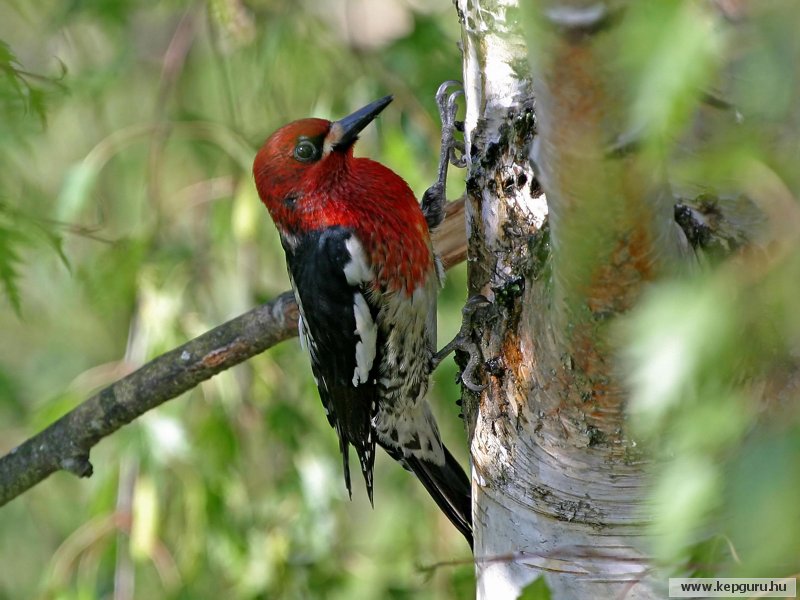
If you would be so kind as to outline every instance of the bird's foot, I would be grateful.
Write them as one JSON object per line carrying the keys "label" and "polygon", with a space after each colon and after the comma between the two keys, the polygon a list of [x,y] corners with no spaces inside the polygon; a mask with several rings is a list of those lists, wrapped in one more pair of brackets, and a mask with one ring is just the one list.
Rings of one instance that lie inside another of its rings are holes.
{"label": "bird's foot", "polygon": [[433,357],[431,361],[432,371],[450,354],[457,349],[469,354],[468,363],[459,376],[465,387],[474,392],[478,393],[486,388],[486,384],[478,384],[473,379],[474,373],[482,360],[482,354],[478,346],[471,338],[472,325],[476,312],[491,305],[490,301],[481,294],[470,297],[462,309],[462,325],[457,335],[437,353]]}
{"label": "bird's foot", "polygon": [[[464,94],[460,82],[449,80],[441,84],[436,93],[436,101],[442,125],[441,146],[437,181],[424,193],[422,201],[422,209],[430,229],[434,229],[442,222],[445,213],[447,172],[449,164],[463,169],[466,165],[465,148],[464,141],[456,137],[457,132],[464,133],[464,122],[456,119],[458,108],[457,99]],[[450,92],[454,87],[459,89]]]}

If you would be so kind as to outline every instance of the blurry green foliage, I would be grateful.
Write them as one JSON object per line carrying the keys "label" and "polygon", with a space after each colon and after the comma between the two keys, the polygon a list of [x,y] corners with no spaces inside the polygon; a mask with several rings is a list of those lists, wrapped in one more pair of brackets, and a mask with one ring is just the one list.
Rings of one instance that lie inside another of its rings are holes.
{"label": "blurry green foliage", "polygon": [[[631,50],[620,58],[629,85],[633,118],[650,124],[649,139],[661,157],[670,156],[669,173],[678,193],[691,197],[708,194],[723,216],[716,226],[724,232],[735,227],[745,230],[753,247],[722,260],[717,252],[703,253],[691,272],[649,288],[639,308],[625,321],[623,342],[632,392],[629,414],[637,441],[657,457],[651,512],[654,556],[671,572],[704,576],[765,577],[795,576],[800,567],[800,407],[796,382],[800,331],[796,281],[800,281],[800,181],[797,166],[800,155],[800,75],[798,71],[800,12],[795,3],[785,0],[756,4],[733,2],[717,3],[730,12],[726,21],[712,5],[685,0],[637,4],[625,35]],[[730,109],[701,103],[708,95],[729,102]]]}
{"label": "blurry green foliage", "polygon": [[6,42],[0,40],[0,96],[0,108],[3,118],[3,138],[9,137],[15,129],[19,128],[20,123],[26,123],[27,119],[19,119],[24,115],[28,114],[34,117],[33,122],[44,123],[46,116],[45,88],[38,86],[38,82],[55,83],[55,79],[50,81],[45,77],[24,71],[21,67],[15,55]]}
{"label": "blurry green foliage", "polygon": [[724,36],[711,12],[697,2],[668,0],[657,2],[633,4],[621,29],[619,43],[626,48],[636,48],[644,51],[615,53],[613,68],[625,80],[619,83],[632,92],[629,113],[628,128],[650,141],[663,141],[663,137],[682,130],[696,109],[700,95],[714,85],[714,70],[718,68]]}
{"label": "blurry green foliage", "polygon": [[21,236],[11,227],[4,225],[0,227],[0,279],[9,302],[19,315],[21,308],[20,294],[17,283],[19,275],[18,270],[20,260],[16,246],[21,242]]}
{"label": "blurry green foliage", "polygon": [[[420,195],[435,177],[439,130],[433,95],[441,80],[459,77],[458,28],[448,1],[433,2],[424,12],[396,1],[411,25],[365,47],[353,46],[333,17],[346,12],[344,4],[266,0],[167,1],[97,0],[12,2],[0,6],[0,359],[0,451],[4,453],[99,389],[155,356],[289,288],[280,243],[251,181],[250,164],[257,148],[272,130],[297,117],[339,117],[381,95],[394,93],[396,101],[364,135],[356,152],[378,158],[403,175]],[[467,546],[412,477],[384,456],[377,461],[375,511],[358,485],[351,503],[345,492],[335,435],[326,422],[305,357],[291,340],[178,398],[103,441],[92,453],[95,476],[82,482],[60,473],[0,510],[0,598],[94,599],[127,589],[136,598],[453,598],[473,595],[473,570]],[[464,432],[455,407],[454,365],[442,366],[432,395],[448,445],[466,462]],[[458,328],[466,288],[464,267],[454,270],[442,295],[440,325],[444,338]],[[422,568],[463,557],[463,566]],[[464,185],[453,172],[451,197]]]}
{"label": "blurry green foliage", "polygon": [[[133,367],[288,288],[280,245],[250,181],[249,162],[264,137],[282,123],[310,115],[337,117],[385,93],[397,100],[364,135],[357,152],[377,157],[405,176],[419,194],[434,179],[438,136],[432,93],[442,80],[459,77],[458,28],[447,0],[423,11],[400,2],[411,26],[365,46],[357,45],[337,20],[345,4],[276,0],[23,2],[11,0],[0,8],[0,421],[3,452]],[[690,274],[652,287],[623,329],[632,393],[630,415],[637,441],[660,458],[652,502],[654,553],[667,568],[708,575],[773,576],[800,572],[800,416],[793,381],[800,344],[798,232],[800,92],[800,13],[791,0],[749,5],[747,20],[725,23],[702,1],[637,2],[622,23],[615,62],[631,128],[653,149],[654,169],[668,156],[670,177],[682,196],[707,193],[756,234],[757,250],[727,262],[707,260]],[[0,598],[99,599],[134,581],[136,598],[453,598],[473,595],[473,569],[463,542],[414,480],[384,457],[378,459],[375,512],[360,489],[346,500],[335,437],[325,421],[305,359],[290,341],[198,387],[102,442],[92,454],[97,474],[87,482],[60,473],[0,511]],[[464,459],[463,431],[454,416],[454,367],[448,362],[437,374],[433,395],[448,444]],[[444,339],[457,328],[466,285],[463,267],[452,272],[441,298],[440,323]],[[759,224],[733,205],[746,192],[766,215]],[[707,91],[728,100],[736,110],[712,109],[700,102]],[[454,558],[466,559],[460,567],[419,568]],[[451,181],[453,197],[464,182]]]}
{"label": "blurry green foliage", "polygon": [[9,45],[0,38],[0,287],[17,314],[21,313],[21,300],[18,282],[20,275],[22,246],[38,238],[42,238],[54,246],[61,256],[60,239],[48,224],[23,210],[20,203],[11,201],[12,190],[6,187],[14,167],[8,163],[4,150],[9,145],[24,145],[31,135],[41,130],[46,121],[47,100],[57,91],[63,91],[64,87],[57,78],[52,78],[29,72],[23,69]]}
{"label": "blurry green foliage", "polygon": [[[667,565],[692,565],[690,570],[720,576],[775,577],[797,572],[800,551],[797,534],[800,523],[800,413],[792,380],[800,332],[795,291],[786,284],[800,276],[798,254],[778,264],[758,263],[763,273],[722,271],[654,288],[628,325],[632,342],[627,349],[633,362],[631,416],[635,431],[662,462],[654,491],[652,511],[656,554]],[[714,554],[707,554],[712,541]]]}

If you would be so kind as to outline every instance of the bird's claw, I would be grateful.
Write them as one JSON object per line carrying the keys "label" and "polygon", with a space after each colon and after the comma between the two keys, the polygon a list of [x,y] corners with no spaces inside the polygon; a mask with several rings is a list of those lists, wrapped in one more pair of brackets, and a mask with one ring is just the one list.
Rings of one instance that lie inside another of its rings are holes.
{"label": "bird's claw", "polygon": [[[439,166],[439,180],[446,178],[446,171],[448,163],[459,168],[466,167],[465,147],[463,141],[455,138],[455,132],[464,132],[464,122],[456,119],[458,108],[457,99],[465,94],[459,81],[449,80],[442,83],[439,87],[436,94],[436,101],[442,125],[442,155]],[[455,91],[449,94],[449,90],[454,87],[458,87]]]}
{"label": "bird's claw", "polygon": [[462,88],[461,82],[454,80],[446,80],[441,84],[437,90],[436,95],[437,103],[439,103],[441,98],[447,97],[447,90],[452,87]]}
{"label": "bird's claw", "polygon": [[[465,146],[463,141],[455,137],[457,132],[464,132],[464,123],[456,119],[458,108],[458,98],[464,94],[460,82],[449,80],[440,85],[435,96],[438,110],[442,124],[441,147],[438,169],[437,181],[425,192],[422,202],[422,209],[431,230],[441,223],[444,216],[444,208],[446,201],[446,184],[448,167],[450,164],[463,169],[466,165]],[[458,87],[454,92],[449,91],[454,87]]]}
{"label": "bird's claw", "polygon": [[473,377],[475,371],[482,361],[482,354],[478,346],[471,338],[472,322],[477,311],[491,305],[490,301],[484,296],[479,294],[469,298],[462,309],[462,325],[457,335],[432,358],[432,371],[451,353],[457,349],[469,354],[468,363],[460,375],[460,379],[466,388],[476,393],[483,391],[488,384],[479,384],[474,382]]}

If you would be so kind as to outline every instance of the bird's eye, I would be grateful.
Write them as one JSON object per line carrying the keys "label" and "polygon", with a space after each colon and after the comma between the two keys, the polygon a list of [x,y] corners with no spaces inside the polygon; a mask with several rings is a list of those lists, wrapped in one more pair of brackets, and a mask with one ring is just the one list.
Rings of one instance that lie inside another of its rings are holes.
{"label": "bird's eye", "polygon": [[294,150],[294,155],[295,159],[301,162],[310,162],[314,160],[318,157],[318,150],[314,143],[309,140],[300,140],[297,144]]}

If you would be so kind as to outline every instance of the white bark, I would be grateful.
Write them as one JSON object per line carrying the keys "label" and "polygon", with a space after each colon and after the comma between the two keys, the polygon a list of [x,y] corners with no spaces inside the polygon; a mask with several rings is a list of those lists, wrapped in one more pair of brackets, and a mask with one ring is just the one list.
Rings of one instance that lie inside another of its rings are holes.
{"label": "white bark", "polygon": [[554,599],[595,598],[660,598],[647,576],[648,562],[639,546],[645,521],[640,509],[646,490],[642,466],[625,435],[622,408],[624,396],[604,347],[575,348],[576,340],[600,344],[601,336],[594,331],[584,339],[565,330],[562,294],[554,293],[553,262],[550,258],[550,229],[541,230],[549,207],[528,160],[534,138],[534,92],[516,0],[455,0],[462,27],[465,90],[467,102],[466,133],[469,162],[467,216],[471,294],[482,293],[495,303],[476,325],[485,361],[487,389],[477,397],[465,396],[464,407],[470,429],[473,476],[475,541],[478,599],[516,599],[527,585],[543,574]]}

